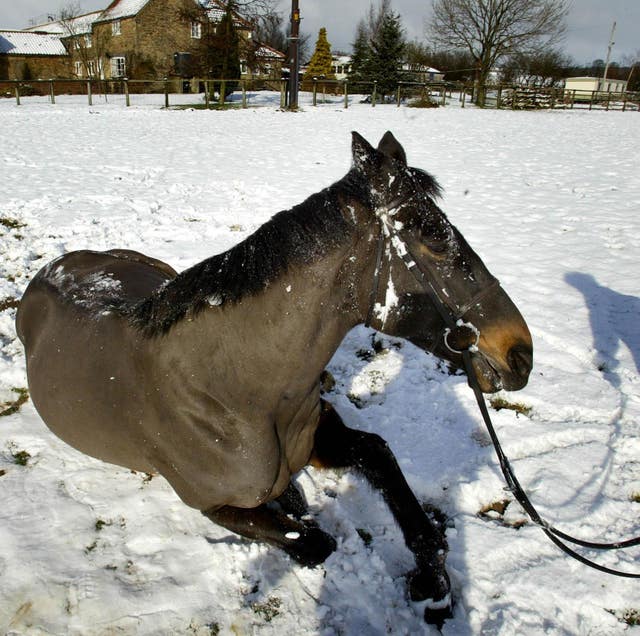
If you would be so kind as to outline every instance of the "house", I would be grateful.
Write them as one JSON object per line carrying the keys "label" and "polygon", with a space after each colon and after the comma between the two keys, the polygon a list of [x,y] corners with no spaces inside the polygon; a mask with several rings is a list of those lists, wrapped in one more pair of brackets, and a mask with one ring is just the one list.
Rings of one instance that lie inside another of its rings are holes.
{"label": "house", "polygon": [[13,79],[28,80],[40,78],[44,79],[64,77],[68,77],[70,72],[70,62],[68,52],[59,37],[48,33],[7,30],[0,30],[0,80]]}
{"label": "house", "polygon": [[434,68],[422,64],[408,63],[402,63],[401,69],[412,81],[422,83],[442,82],[444,78],[444,73]]}
{"label": "house", "polygon": [[576,96],[590,97],[594,91],[601,92],[622,93],[627,90],[627,81],[623,80],[607,78],[606,81],[602,78],[592,77],[571,77],[565,79],[565,90],[572,91],[576,91]]}
{"label": "house", "polygon": [[332,69],[336,79],[340,81],[345,80],[351,72],[352,68],[352,59],[350,55],[334,54],[332,57]]}
{"label": "house", "polygon": [[[105,10],[66,19],[53,20],[18,33],[30,34],[31,41],[40,40],[43,51],[45,42],[55,49],[57,60],[62,66],[55,77],[103,79],[116,79],[126,77],[134,79],[156,79],[165,77],[188,79],[203,71],[195,62],[202,57],[204,35],[215,31],[225,12],[225,5],[219,0],[113,0]],[[253,24],[234,12],[233,21],[240,40],[241,61],[245,77],[280,77],[285,55],[253,40]],[[6,66],[5,79],[24,79],[16,70],[20,70],[14,47],[8,41],[7,45],[0,49],[0,71]],[[43,77],[38,69],[32,76]]]}

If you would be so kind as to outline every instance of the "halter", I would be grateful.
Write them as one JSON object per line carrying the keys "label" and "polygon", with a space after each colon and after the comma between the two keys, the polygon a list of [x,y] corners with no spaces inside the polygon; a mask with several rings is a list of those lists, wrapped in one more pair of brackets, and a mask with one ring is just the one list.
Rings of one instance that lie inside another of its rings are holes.
{"label": "halter", "polygon": [[[373,283],[370,295],[370,305],[365,325],[369,327],[372,319],[379,290],[383,250],[388,240],[409,271],[427,294],[443,320],[446,327],[443,334],[444,344],[451,351],[462,356],[463,365],[497,456],[507,487],[528,515],[533,523],[541,528],[550,540],[564,552],[585,565],[608,574],[628,578],[640,579],[640,573],[627,572],[605,567],[583,556],[568,546],[565,542],[594,550],[616,550],[640,545],[640,537],[609,543],[591,542],[576,538],[557,529],[542,518],[522,488],[501,445],[489,414],[486,404],[472,361],[472,354],[478,351],[477,347],[481,332],[471,323],[463,320],[465,314],[501,285],[498,280],[492,277],[491,281],[461,307],[452,306],[445,282],[431,263],[425,261],[420,264],[388,218],[388,211],[401,208],[416,196],[417,192],[405,199],[394,201],[391,205],[375,210],[380,227]],[[450,345],[449,339],[452,334],[457,335],[463,342],[466,336],[470,343],[458,349]]]}

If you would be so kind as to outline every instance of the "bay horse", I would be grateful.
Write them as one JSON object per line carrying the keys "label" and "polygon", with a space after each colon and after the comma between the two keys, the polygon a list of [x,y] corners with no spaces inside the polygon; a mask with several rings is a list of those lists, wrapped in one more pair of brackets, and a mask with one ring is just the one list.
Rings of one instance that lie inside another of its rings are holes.
{"label": "bay horse", "polygon": [[427,600],[425,619],[439,624],[450,614],[450,584],[445,567],[446,542],[443,531],[425,512],[408,485],[388,445],[379,436],[349,428],[321,394],[320,379],[327,364],[350,328],[364,322],[387,335],[401,337],[459,367],[461,355],[443,337],[444,320],[407,265],[407,251],[417,268],[437,275],[442,301],[463,321],[474,324],[473,364],[483,391],[518,390],[526,384],[532,363],[532,339],[522,315],[479,258],[435,203],[441,191],[432,175],[407,165],[405,150],[389,131],[375,149],[357,133],[352,134],[352,166],[344,178],[290,209],[277,214],[243,242],[178,274],[167,264],[130,250],[76,251],[62,256],[41,269],[26,288],[17,316],[17,331],[25,348],[30,392],[36,409],[53,433],[83,453],[133,470],[163,475],[184,502],[236,534],[277,546],[306,567],[321,564],[336,547],[335,540],[307,518],[305,501],[291,480],[307,464],[323,467],[353,467],[381,492],[417,561],[408,581],[411,600]]}

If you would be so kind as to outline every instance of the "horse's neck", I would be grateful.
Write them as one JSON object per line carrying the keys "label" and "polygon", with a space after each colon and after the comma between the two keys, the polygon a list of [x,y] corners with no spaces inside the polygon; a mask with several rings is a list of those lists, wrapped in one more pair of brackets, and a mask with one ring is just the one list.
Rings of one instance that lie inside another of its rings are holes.
{"label": "horse's neck", "polygon": [[260,293],[251,295],[227,306],[210,306],[191,319],[181,321],[165,337],[176,342],[173,349],[196,352],[193,362],[203,367],[202,374],[217,373],[217,368],[232,368],[237,383],[243,383],[242,391],[259,394],[267,388],[280,386],[297,393],[307,390],[317,379],[348,331],[366,317],[372,270],[369,239],[352,236],[342,245],[311,263],[284,271]]}

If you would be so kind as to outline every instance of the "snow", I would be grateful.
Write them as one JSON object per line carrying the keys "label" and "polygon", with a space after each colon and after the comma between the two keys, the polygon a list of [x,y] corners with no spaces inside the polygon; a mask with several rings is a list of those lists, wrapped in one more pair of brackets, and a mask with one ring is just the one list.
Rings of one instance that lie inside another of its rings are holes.
{"label": "snow", "polygon": [[[121,247],[142,251],[182,269],[241,240],[274,214],[339,179],[350,165],[350,130],[357,130],[374,145],[389,128],[406,149],[410,164],[432,172],[446,189],[442,207],[501,282],[528,321],[535,343],[534,370],[527,388],[501,397],[530,409],[527,416],[503,409],[492,416],[518,477],[545,519],[586,539],[613,540],[639,534],[640,444],[640,321],[640,183],[637,172],[640,131],[637,113],[592,111],[500,112],[450,107],[425,110],[354,104],[344,111],[339,99],[295,114],[278,112],[276,95],[251,96],[266,107],[220,112],[163,110],[140,99],[128,110],[112,100],[89,107],[80,98],[60,97],[54,106],[39,98],[0,101],[3,177],[0,181],[0,301],[18,297],[36,270],[68,250]],[[307,570],[292,563],[281,551],[241,540],[184,505],[161,478],[134,473],[83,456],[50,434],[29,402],[0,420],[0,634],[58,634],[436,634],[422,620],[420,607],[407,601],[404,576],[414,564],[383,501],[353,473],[305,469],[297,479],[320,526],[337,538],[338,548],[322,567]],[[620,620],[640,611],[638,582],[606,576],[567,558],[530,522],[516,503],[480,516],[479,511],[509,498],[465,378],[446,375],[436,359],[395,338],[382,337],[382,347],[372,348],[372,331],[359,326],[347,337],[329,366],[338,383],[328,395],[350,426],[379,433],[387,439],[417,497],[440,508],[448,516],[448,566],[456,602],[454,618],[445,624],[443,634],[616,634],[639,631]],[[0,404],[16,400],[14,389],[27,386],[23,354],[13,326],[15,309],[0,310]],[[638,550],[592,555],[607,566],[638,572]],[[372,536],[366,544],[357,530]]]}

